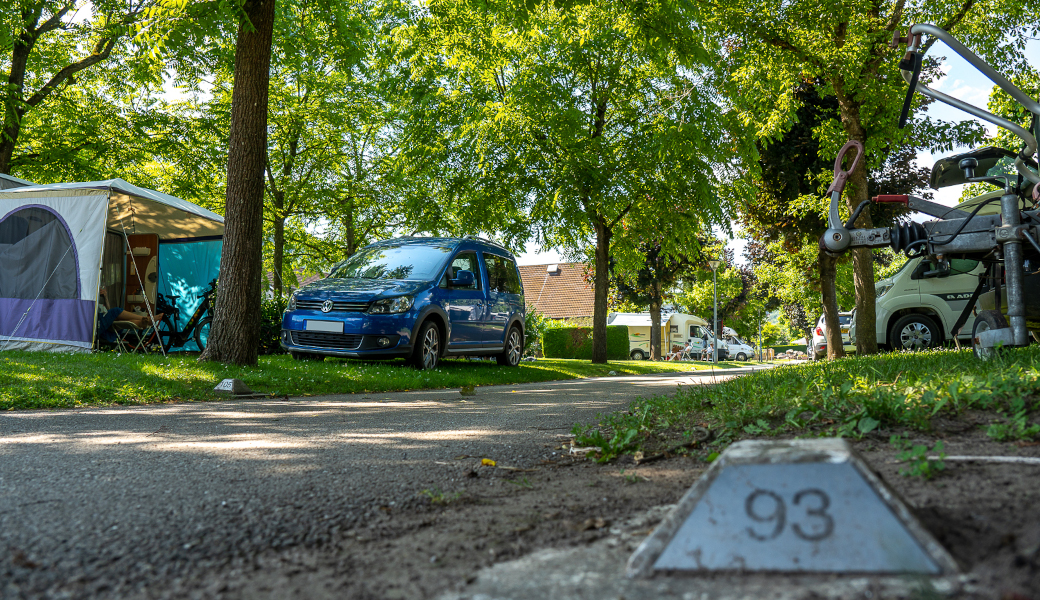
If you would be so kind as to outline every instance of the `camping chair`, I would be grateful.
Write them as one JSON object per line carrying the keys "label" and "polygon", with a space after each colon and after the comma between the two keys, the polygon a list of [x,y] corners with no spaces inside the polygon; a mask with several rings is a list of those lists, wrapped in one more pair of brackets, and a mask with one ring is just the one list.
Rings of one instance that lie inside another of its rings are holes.
{"label": "camping chair", "polygon": [[116,337],[116,347],[119,352],[142,352],[148,355],[149,351],[147,341],[153,328],[150,326],[142,328],[135,323],[128,321],[115,321],[112,326]]}
{"label": "camping chair", "polygon": [[691,344],[687,343],[680,352],[680,357],[676,360],[685,361],[690,361],[694,360],[692,356],[692,351],[693,349]]}

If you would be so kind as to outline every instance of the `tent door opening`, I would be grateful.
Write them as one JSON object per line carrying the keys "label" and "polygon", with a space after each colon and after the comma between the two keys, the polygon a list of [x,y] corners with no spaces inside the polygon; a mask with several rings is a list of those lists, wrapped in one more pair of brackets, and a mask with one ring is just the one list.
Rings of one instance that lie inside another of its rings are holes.
{"label": "tent door opening", "polygon": [[125,288],[126,292],[124,309],[133,312],[147,313],[148,309],[145,304],[146,298],[149,305],[155,305],[158,276],[158,256],[159,240],[157,234],[131,234],[127,235]]}

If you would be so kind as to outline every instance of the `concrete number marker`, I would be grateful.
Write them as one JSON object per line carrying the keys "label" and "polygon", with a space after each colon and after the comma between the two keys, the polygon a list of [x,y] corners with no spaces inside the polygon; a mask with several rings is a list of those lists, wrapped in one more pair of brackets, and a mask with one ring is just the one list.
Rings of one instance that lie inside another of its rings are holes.
{"label": "concrete number marker", "polygon": [[729,446],[685,495],[673,511],[639,547],[629,560],[627,574],[631,577],[648,577],[657,573],[680,572],[739,571],[950,574],[959,571],[955,560],[918,522],[894,492],[885,485],[845,440],[837,439],[777,441],[743,441]]}

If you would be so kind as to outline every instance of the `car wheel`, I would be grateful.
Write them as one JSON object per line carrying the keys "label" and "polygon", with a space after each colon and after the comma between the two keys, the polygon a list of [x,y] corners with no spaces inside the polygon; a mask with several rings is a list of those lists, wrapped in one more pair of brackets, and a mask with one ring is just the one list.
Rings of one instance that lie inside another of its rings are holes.
{"label": "car wheel", "polygon": [[985,310],[978,313],[973,327],[972,336],[973,350],[976,357],[982,360],[988,360],[998,355],[998,349],[993,347],[985,348],[981,347],[979,341],[979,334],[985,331],[1000,329],[1008,327],[1005,317],[998,310]]}
{"label": "car wheel", "polygon": [[744,353],[738,353],[736,356],[736,360],[739,361],[747,361],[747,355]]}
{"label": "car wheel", "polygon": [[641,349],[636,349],[631,352],[630,356],[632,360],[645,360],[646,357],[644,353]]}
{"label": "car wheel", "polygon": [[420,327],[416,345],[413,350],[412,363],[415,369],[420,370],[430,370],[435,368],[439,359],[440,349],[440,331],[436,324],[432,321],[427,321]]}
{"label": "car wheel", "polygon": [[891,337],[892,343],[897,350],[918,351],[940,346],[943,340],[938,327],[932,319],[924,315],[918,314],[909,314],[901,318],[893,325]]}
{"label": "car wheel", "polygon": [[507,334],[505,346],[502,353],[496,356],[496,360],[499,365],[515,367],[520,363],[523,351],[523,337],[518,327],[512,326]]}

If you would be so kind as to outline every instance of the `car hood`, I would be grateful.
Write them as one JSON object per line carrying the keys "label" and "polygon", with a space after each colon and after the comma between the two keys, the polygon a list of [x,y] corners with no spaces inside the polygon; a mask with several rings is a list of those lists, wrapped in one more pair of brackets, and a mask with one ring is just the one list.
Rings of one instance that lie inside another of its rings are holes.
{"label": "car hood", "polygon": [[374,279],[331,278],[326,278],[307,285],[301,288],[298,293],[298,298],[319,297],[325,299],[329,298],[342,300],[369,301],[377,298],[413,294],[429,286],[430,282],[418,281]]}

